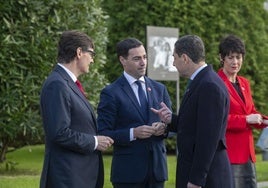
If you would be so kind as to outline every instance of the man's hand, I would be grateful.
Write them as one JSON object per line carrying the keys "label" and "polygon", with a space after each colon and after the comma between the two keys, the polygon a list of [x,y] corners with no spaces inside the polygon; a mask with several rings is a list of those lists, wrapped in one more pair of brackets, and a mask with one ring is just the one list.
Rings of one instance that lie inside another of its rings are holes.
{"label": "man's hand", "polygon": [[159,136],[164,134],[166,130],[166,126],[167,127],[165,123],[161,122],[154,122],[152,125],[152,127],[154,127],[156,132],[154,134],[155,136]]}
{"label": "man's hand", "polygon": [[96,149],[100,151],[104,151],[108,149],[114,142],[113,139],[109,138],[111,137],[105,136],[96,136],[98,141],[98,145]]}
{"label": "man's hand", "polygon": [[156,128],[152,126],[147,125],[143,125],[138,127],[137,127],[133,129],[134,137],[134,138],[143,139],[151,137],[154,133],[155,135],[156,129]]}
{"label": "man's hand", "polygon": [[158,115],[161,120],[162,121],[167,124],[171,123],[172,116],[172,112],[171,111],[166,105],[164,102],[161,102],[160,104],[162,108],[158,110],[157,110],[153,108],[150,109],[155,113],[158,114]]}

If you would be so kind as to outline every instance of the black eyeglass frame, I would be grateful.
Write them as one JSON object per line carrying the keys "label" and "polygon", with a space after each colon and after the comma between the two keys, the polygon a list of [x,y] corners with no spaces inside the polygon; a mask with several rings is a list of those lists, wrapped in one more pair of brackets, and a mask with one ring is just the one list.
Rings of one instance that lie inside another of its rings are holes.
{"label": "black eyeglass frame", "polygon": [[88,52],[91,54],[92,58],[95,58],[96,54],[94,51],[86,49],[87,50],[83,50],[83,51]]}

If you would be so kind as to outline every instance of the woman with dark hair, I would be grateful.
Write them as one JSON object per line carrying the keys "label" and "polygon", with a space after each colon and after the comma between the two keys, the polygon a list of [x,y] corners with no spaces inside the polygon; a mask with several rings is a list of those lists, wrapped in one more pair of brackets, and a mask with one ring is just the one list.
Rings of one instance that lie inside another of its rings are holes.
{"label": "woman with dark hair", "polygon": [[222,66],[218,73],[224,82],[230,95],[230,107],[226,135],[227,147],[227,151],[232,167],[235,184],[235,188],[257,188],[255,164],[256,160],[253,135],[252,130],[254,128],[260,129],[266,127],[268,124],[268,117],[263,115],[256,110],[252,97],[249,81],[245,78],[238,75],[243,63],[245,56],[245,46],[242,40],[236,36],[232,35],[229,35],[222,40],[219,45],[219,50],[220,62]]}

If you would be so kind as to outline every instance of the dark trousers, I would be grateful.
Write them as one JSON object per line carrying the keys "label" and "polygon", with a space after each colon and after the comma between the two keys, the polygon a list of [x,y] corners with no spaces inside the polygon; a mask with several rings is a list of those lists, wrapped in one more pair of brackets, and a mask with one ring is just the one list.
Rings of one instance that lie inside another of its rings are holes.
{"label": "dark trousers", "polygon": [[235,188],[257,188],[256,173],[256,171],[254,163],[250,160],[247,163],[243,164],[232,164],[232,168],[234,177],[235,184]]}
{"label": "dark trousers", "polygon": [[164,188],[164,182],[162,182],[156,181],[153,172],[152,162],[153,160],[153,154],[151,153],[149,162],[150,161],[148,169],[147,177],[145,178],[144,182],[138,183],[113,183],[113,187],[116,188]]}

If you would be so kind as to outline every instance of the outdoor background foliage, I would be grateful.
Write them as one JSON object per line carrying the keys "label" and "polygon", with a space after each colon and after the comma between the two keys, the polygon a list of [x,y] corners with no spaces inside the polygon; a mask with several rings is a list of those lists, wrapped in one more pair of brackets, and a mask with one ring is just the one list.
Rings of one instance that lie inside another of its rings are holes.
{"label": "outdoor background foliage", "polygon": [[[249,0],[195,0],[191,1],[185,0],[172,0],[168,1],[156,0],[111,0],[107,1],[97,0],[58,0],[54,1],[48,0],[12,0],[1,2],[0,11],[0,126],[1,160],[4,160],[4,155],[8,146],[19,147],[23,145],[43,142],[43,133],[39,110],[39,94],[43,82],[56,63],[57,42],[62,31],[72,29],[83,31],[93,38],[96,44],[97,57],[93,66],[90,67],[90,73],[81,78],[85,88],[89,93],[89,100],[96,107],[98,103],[100,90],[107,84],[113,81],[122,73],[122,69],[116,57],[115,48],[116,43],[126,37],[135,37],[143,41],[146,47],[146,25],[179,28],[179,36],[190,34],[199,35],[204,41],[207,53],[207,63],[212,64],[217,71],[219,67],[218,54],[218,45],[221,38],[228,34],[235,34],[242,38],[246,45],[246,58],[240,74],[250,79],[256,106],[263,113],[268,114],[267,96],[268,92],[268,65],[268,14],[263,7],[264,0],[253,1]],[[173,111],[176,111],[176,82],[162,81],[168,88],[173,104]],[[174,139],[167,140],[168,146],[172,150],[176,149]],[[180,89],[181,97],[185,86],[185,79],[180,79]],[[255,139],[260,132],[255,131]]]}
{"label": "outdoor background foliage", "polygon": [[[268,24],[267,20],[268,16],[268,12],[264,10],[264,1],[240,0],[228,0],[224,1],[220,0],[196,0],[192,1],[182,0],[172,0],[168,1],[156,0],[139,0],[135,1],[129,0],[113,0],[103,3],[103,7],[110,17],[108,22],[109,40],[107,54],[109,57],[104,69],[112,70],[107,75],[110,80],[114,80],[117,76],[121,74],[122,69],[116,58],[115,51],[115,44],[119,41],[126,37],[135,37],[146,43],[146,25],[154,26],[179,28],[179,36],[190,34],[195,34],[200,36],[204,41],[206,48],[207,63],[212,64],[217,72],[219,67],[218,52],[218,47],[220,39],[227,34],[233,34],[237,35],[243,39],[246,45],[246,58],[244,64],[240,73],[250,79],[256,105],[263,113],[268,113],[267,97],[268,91],[266,86],[268,82],[268,52]],[[171,95],[176,92],[174,87],[169,89]],[[176,106],[175,98],[173,98],[174,111]],[[181,84],[181,91],[183,91],[185,84]]]}
{"label": "outdoor background foliage", "polygon": [[82,80],[86,90],[90,91],[90,100],[95,106],[98,99],[100,90],[106,82],[104,75],[99,73],[98,69],[103,66],[106,61],[105,51],[107,40],[107,34],[106,22],[107,16],[100,7],[100,1],[94,0],[90,1],[62,0],[53,1],[47,0],[12,0],[1,2],[0,11],[0,106],[0,126],[1,160],[4,160],[4,156],[7,146],[14,146],[18,147],[27,144],[31,144],[37,142],[43,142],[42,135],[42,129],[39,108],[39,96],[42,83],[53,68],[56,63],[57,49],[57,42],[62,31],[73,29],[83,31],[93,38],[96,44],[96,53],[102,55],[97,55],[95,62],[90,68],[90,74],[83,76]]}

